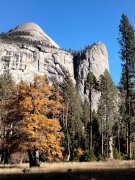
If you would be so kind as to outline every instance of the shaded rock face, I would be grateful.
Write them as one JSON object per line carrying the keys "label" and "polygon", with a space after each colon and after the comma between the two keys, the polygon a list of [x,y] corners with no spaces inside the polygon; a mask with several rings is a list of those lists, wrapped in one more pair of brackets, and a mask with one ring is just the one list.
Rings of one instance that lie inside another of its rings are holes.
{"label": "shaded rock face", "polygon": [[[74,55],[68,52],[61,49],[42,29],[37,25],[33,23],[25,23],[21,25],[0,36],[0,73],[3,73],[5,70],[9,70],[12,75],[14,80],[18,83],[22,80],[24,80],[28,82],[32,81],[35,75],[38,74],[42,75],[46,74],[50,80],[54,80],[60,82],[62,81],[64,77],[68,74],[70,75],[73,81],[77,86],[81,95],[82,99],[87,98],[88,100],[88,92],[86,89],[85,84],[87,77],[89,71],[92,71],[98,80],[100,75],[104,73],[105,69],[109,69],[107,51],[105,46],[100,42],[92,46],[86,50],[79,56]],[[93,92],[93,109],[97,109],[97,104],[100,94],[101,93]]]}
{"label": "shaded rock face", "polygon": [[[77,57],[75,57],[75,61],[77,61],[75,71],[76,71],[75,75],[76,74],[75,78],[76,78],[78,88],[80,93],[84,100],[85,98],[88,100],[89,91],[87,90],[86,85],[87,76],[89,72],[89,71],[93,72],[98,81],[100,76],[100,75],[104,73],[104,72],[106,68],[109,72],[108,55],[107,50],[104,44],[100,42],[96,44],[87,49],[79,55],[79,61]],[[92,105],[93,109],[97,110],[97,104],[101,93],[93,91],[92,94]]]}

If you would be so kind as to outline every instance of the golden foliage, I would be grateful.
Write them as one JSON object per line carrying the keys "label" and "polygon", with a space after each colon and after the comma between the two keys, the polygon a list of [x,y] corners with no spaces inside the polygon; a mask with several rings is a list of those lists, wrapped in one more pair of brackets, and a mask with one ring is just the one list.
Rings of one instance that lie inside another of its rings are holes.
{"label": "golden foliage", "polygon": [[78,148],[76,152],[78,158],[80,158],[84,153],[85,152],[81,149],[83,148]]}
{"label": "golden foliage", "polygon": [[23,150],[27,148],[36,148],[41,152],[45,152],[47,156],[48,159],[50,160],[62,158],[62,153],[63,149],[60,144],[63,134],[61,131],[61,127],[59,121],[56,117],[58,117],[63,107],[62,103],[61,103],[63,99],[59,93],[58,91],[55,91],[53,86],[50,86],[45,78],[41,76],[36,76],[33,83],[29,85],[25,82],[22,81],[18,86],[18,111],[20,116],[20,120],[17,122],[17,126],[21,135],[20,143],[19,147]]}

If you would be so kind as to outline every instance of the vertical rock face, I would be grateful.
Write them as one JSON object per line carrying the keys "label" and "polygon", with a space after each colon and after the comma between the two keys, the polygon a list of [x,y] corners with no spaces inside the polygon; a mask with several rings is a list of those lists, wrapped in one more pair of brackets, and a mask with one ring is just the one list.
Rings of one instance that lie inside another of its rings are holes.
{"label": "vertical rock face", "polygon": [[[97,79],[98,80],[99,80],[99,76],[104,73],[104,72],[106,68],[109,72],[108,55],[107,50],[104,44],[100,42],[86,49],[82,54],[79,59],[79,63],[78,63],[76,68],[77,74],[76,78],[79,91],[82,97],[88,99],[88,95],[89,93],[87,89],[86,88],[86,84],[87,76],[89,72],[89,71],[93,72],[93,73]],[[100,97],[100,93],[96,92],[93,91],[92,96],[92,104],[93,109],[97,110],[97,105],[99,97]],[[76,58],[75,60],[77,60]]]}
{"label": "vertical rock face", "polygon": [[[104,73],[105,69],[109,70],[108,59],[107,51],[105,46],[100,42],[95,44],[83,51],[83,53],[79,56],[73,55],[70,53],[61,49],[39,26],[33,23],[25,23],[20,25],[6,33],[0,35],[0,73],[2,73],[6,70],[9,70],[12,75],[14,80],[18,83],[22,80],[28,81],[29,82],[33,80],[35,74],[39,74],[43,75],[45,74],[52,80],[56,80],[60,82],[68,73],[71,77],[74,83],[77,84],[82,99],[87,98],[88,100],[88,92],[86,89],[85,83],[87,78],[88,72],[91,71],[93,72],[97,79],[99,79],[99,76]],[[100,93],[93,92],[93,109],[97,109],[97,104]]]}
{"label": "vertical rock face", "polygon": [[49,78],[53,79],[53,78],[57,80],[58,81],[62,81],[63,77],[69,72],[71,76],[71,77],[74,81],[73,64],[73,58],[71,54],[59,49],[51,48],[46,47],[44,51],[39,51],[36,47],[26,46],[22,48],[20,46],[11,44],[6,44],[2,43],[1,45],[0,43],[0,71],[2,74],[4,70],[9,70],[12,75],[14,80],[18,83],[22,80],[28,81],[28,82],[32,81],[35,75],[38,74],[44,75],[45,73]]}

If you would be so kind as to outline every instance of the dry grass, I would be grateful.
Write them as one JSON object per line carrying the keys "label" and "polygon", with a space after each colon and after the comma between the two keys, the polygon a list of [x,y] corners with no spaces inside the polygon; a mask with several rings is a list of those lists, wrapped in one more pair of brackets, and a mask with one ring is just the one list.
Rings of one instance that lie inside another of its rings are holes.
{"label": "dry grass", "polygon": [[83,163],[77,162],[69,162],[51,163],[41,163],[41,167],[29,168],[29,164],[11,165],[0,165],[0,174],[8,174],[33,173],[42,173],[59,172],[64,172],[73,171],[71,172],[78,171],[88,171],[94,169],[92,170],[115,169],[122,169],[135,168],[135,160],[130,161],[126,161],[114,160],[113,161],[99,162],[81,162]]}
{"label": "dry grass", "polygon": [[87,163],[83,162],[82,163],[76,162],[71,163],[73,162],[47,163],[42,163],[40,168],[29,168],[29,164],[22,164],[14,166],[8,165],[4,166],[0,165],[0,180],[13,180],[17,179],[22,180],[31,180],[29,179],[35,180],[39,179],[44,180],[42,179],[51,180],[55,179],[70,180],[128,180],[126,179],[131,180],[135,179],[135,161],[110,161],[106,162],[91,162]]}

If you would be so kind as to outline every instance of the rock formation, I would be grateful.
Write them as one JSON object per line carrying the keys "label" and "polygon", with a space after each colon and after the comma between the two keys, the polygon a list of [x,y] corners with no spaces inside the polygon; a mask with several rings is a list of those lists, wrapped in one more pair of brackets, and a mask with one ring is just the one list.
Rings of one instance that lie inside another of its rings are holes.
{"label": "rock formation", "polygon": [[[77,85],[82,99],[88,98],[88,91],[85,92],[85,82],[89,71],[92,71],[96,77],[98,79],[101,74],[103,74],[104,70],[107,69],[109,70],[108,59],[107,51],[105,46],[100,42],[89,47],[82,52],[79,56],[75,54],[65,51],[58,46],[39,26],[34,23],[23,23],[23,24],[13,29],[6,33],[2,33],[0,36],[0,73],[6,70],[9,70],[13,77],[13,78],[17,83],[22,80],[25,80],[29,82],[33,80],[35,74],[39,74],[43,75],[46,74],[50,79],[54,79],[61,82],[68,72],[72,79]],[[98,100],[100,94],[93,94],[93,109],[96,109]]]}
{"label": "rock formation", "polygon": [[[75,70],[75,80],[76,78],[78,88],[82,98],[84,99],[84,98],[88,99],[89,92],[88,91],[86,87],[86,82],[89,71],[93,72],[93,73],[98,81],[99,80],[99,76],[104,73],[104,72],[106,68],[109,72],[108,55],[107,50],[104,44],[100,42],[96,43],[98,44],[94,44],[90,46],[80,53],[74,56],[74,63],[76,67]],[[100,97],[100,93],[92,91],[92,105],[93,109],[97,110],[97,105],[99,97]],[[75,63],[76,62],[78,63]]]}
{"label": "rock formation", "polygon": [[63,80],[62,79],[66,74],[68,71],[70,74],[72,79],[74,79],[73,66],[73,56],[69,53],[60,49],[58,45],[50,38],[47,36],[39,26],[33,23],[25,23],[13,29],[8,32],[1,35],[0,50],[0,57],[1,61],[0,66],[0,70],[1,74],[5,69],[8,69],[11,73],[15,81],[18,82],[22,80],[31,81],[33,78],[35,74],[45,74],[49,77],[51,78],[55,78],[59,81]]}

